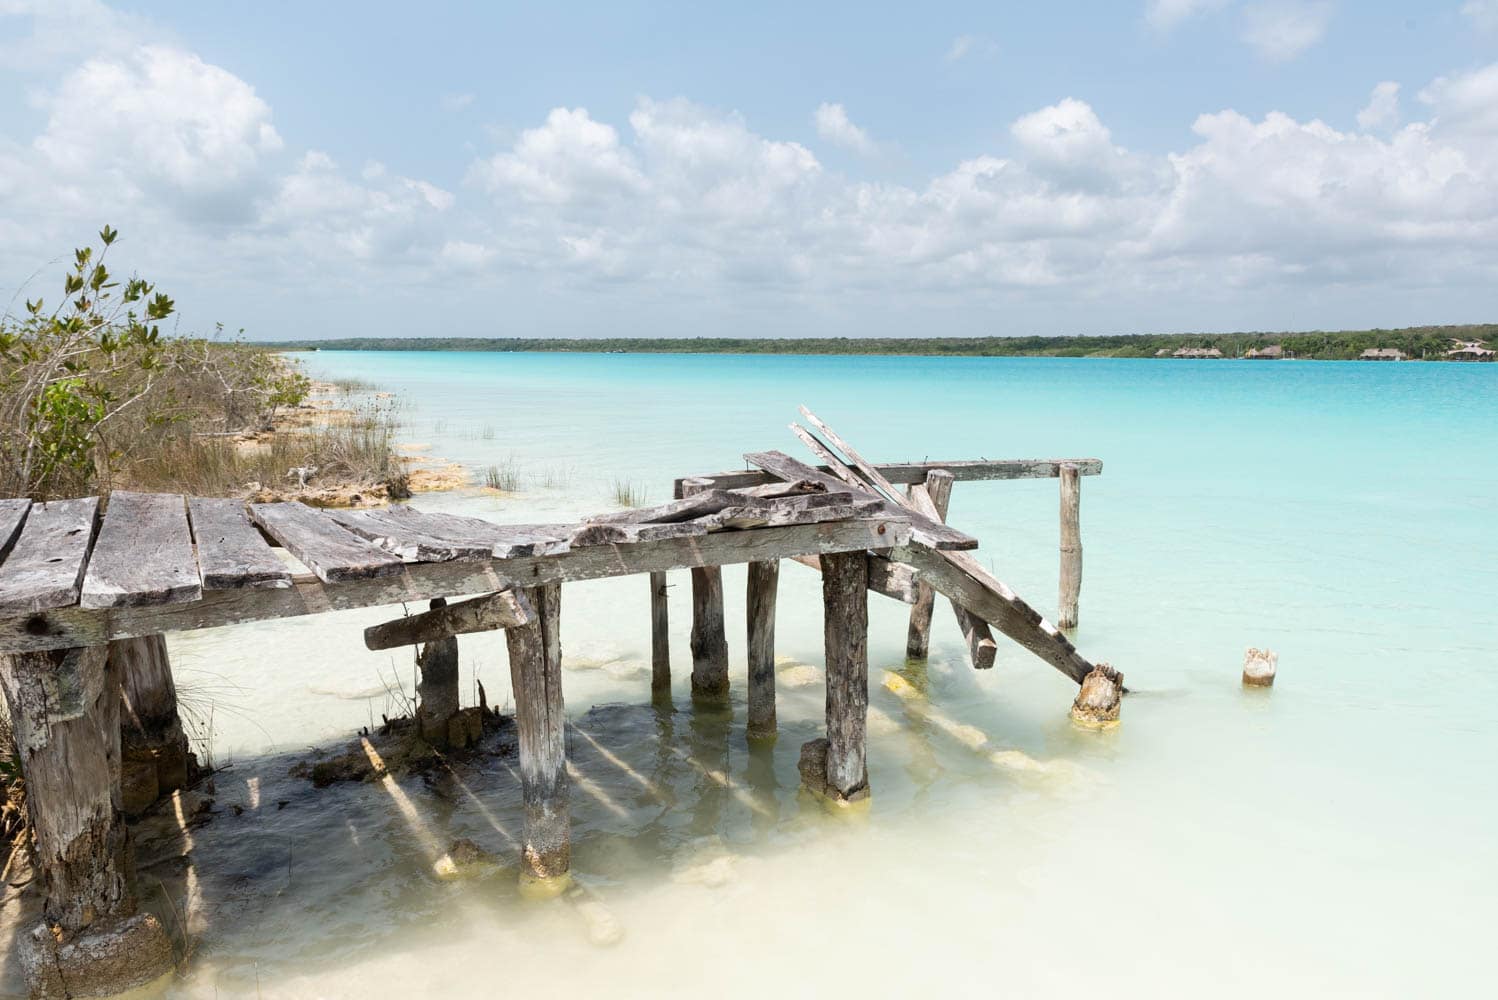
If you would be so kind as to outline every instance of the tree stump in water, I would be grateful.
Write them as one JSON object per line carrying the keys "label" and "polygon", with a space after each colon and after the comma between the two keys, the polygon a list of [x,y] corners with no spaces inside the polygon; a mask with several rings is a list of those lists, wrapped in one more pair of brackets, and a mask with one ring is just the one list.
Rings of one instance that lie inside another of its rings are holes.
{"label": "tree stump in water", "polygon": [[44,894],[42,922],[19,936],[18,958],[33,998],[110,996],[157,979],[172,970],[172,951],[165,932],[153,916],[136,912],[128,838],[118,802],[121,734],[119,678],[113,673],[107,647],[0,655],[0,680],[11,715],[17,753],[27,788],[26,803],[34,837],[33,856]]}
{"label": "tree stump in water", "polygon": [[1123,675],[1106,663],[1099,663],[1084,679],[1070,712],[1073,721],[1092,728],[1109,728],[1118,724],[1123,686]]}
{"label": "tree stump in water", "polygon": [[1277,669],[1277,654],[1267,649],[1249,648],[1246,653],[1241,680],[1244,686],[1268,687],[1273,685]]}
{"label": "tree stump in water", "polygon": [[[456,637],[449,637],[424,644],[416,655],[421,678],[417,686],[417,727],[419,735],[433,747],[446,748],[454,743],[452,722],[459,712],[459,651]],[[446,606],[446,600],[439,597],[430,601],[430,607],[434,609]]]}
{"label": "tree stump in water", "polygon": [[187,786],[197,769],[197,762],[189,747],[179,716],[177,698],[165,638],[160,634],[112,641],[107,647],[111,671],[118,677],[121,693],[121,808],[127,815],[138,816],[162,797]]}

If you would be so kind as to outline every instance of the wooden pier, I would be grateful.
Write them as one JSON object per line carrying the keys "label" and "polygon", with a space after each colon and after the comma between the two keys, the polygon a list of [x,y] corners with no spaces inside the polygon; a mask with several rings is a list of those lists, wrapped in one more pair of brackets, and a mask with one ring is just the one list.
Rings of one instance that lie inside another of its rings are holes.
{"label": "wooden pier", "polygon": [[136,911],[123,813],[186,782],[185,754],[163,634],[363,607],[423,602],[427,609],[365,630],[369,649],[421,645],[418,728],[435,746],[462,739],[455,636],[505,629],[510,660],[524,806],[521,870],[532,880],[565,877],[571,859],[560,621],[563,583],[612,577],[649,576],[653,697],[670,699],[671,682],[666,599],[667,573],[689,570],[692,590],[691,691],[694,701],[722,704],[730,687],[721,566],[748,563],[748,734],[752,739],[772,739],[776,730],[774,652],[779,564],[789,559],[822,572],[826,643],[826,737],[804,747],[802,764],[808,788],[836,802],[854,802],[870,794],[866,748],[868,591],[911,604],[907,651],[924,658],[937,594],[949,601],[975,668],[993,665],[996,629],[1079,683],[1096,669],[1066,637],[968,554],[979,543],[944,520],[951,490],[957,481],[1053,477],[1062,482],[1061,613],[1074,624],[1081,574],[1077,499],[1080,477],[1101,472],[1097,459],[873,464],[804,408],[810,428],[792,426],[822,464],[814,467],[775,450],[744,455],[752,469],[679,479],[668,504],[600,515],[575,524],[510,525],[401,507],[352,511],[118,491],[108,499],[0,500],[0,674],[27,786],[35,864],[44,893],[43,920],[20,941],[22,965],[34,997],[104,995],[147,982],[169,970],[172,950],[155,918]]}

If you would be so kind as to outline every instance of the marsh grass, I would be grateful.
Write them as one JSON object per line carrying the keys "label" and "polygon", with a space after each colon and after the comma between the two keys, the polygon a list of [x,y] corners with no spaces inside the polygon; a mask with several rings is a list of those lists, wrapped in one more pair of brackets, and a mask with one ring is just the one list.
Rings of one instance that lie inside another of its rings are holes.
{"label": "marsh grass", "polygon": [[517,461],[512,457],[498,464],[492,464],[487,467],[484,474],[484,483],[487,488],[498,491],[511,493],[519,491],[522,477]]}
{"label": "marsh grass", "polygon": [[544,489],[553,490],[566,489],[570,487],[575,477],[575,470],[567,466],[557,466],[548,468],[536,474],[533,478],[537,485]]}
{"label": "marsh grass", "polygon": [[613,498],[616,504],[622,507],[638,507],[644,505],[646,498],[644,488],[629,480],[614,479],[613,488]]}

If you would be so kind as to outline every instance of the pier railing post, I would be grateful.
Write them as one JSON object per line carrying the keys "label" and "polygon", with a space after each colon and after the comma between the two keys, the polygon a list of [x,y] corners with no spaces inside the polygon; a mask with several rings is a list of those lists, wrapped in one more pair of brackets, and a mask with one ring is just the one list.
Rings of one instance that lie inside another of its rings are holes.
{"label": "pier railing post", "polygon": [[523,877],[540,881],[565,875],[570,865],[570,841],[569,786],[565,764],[565,712],[561,684],[561,655],[559,639],[560,583],[554,583],[528,589],[525,594],[537,615],[531,623],[506,630],[513,690],[524,807]]}
{"label": "pier railing post", "polygon": [[1080,469],[1074,464],[1067,463],[1060,466],[1060,566],[1058,627],[1071,628],[1078,624],[1078,604],[1082,573],[1082,547],[1080,533]]}
{"label": "pier railing post", "polygon": [[752,739],[772,738],[776,734],[775,625],[779,562],[775,560],[750,562],[748,566],[747,607],[746,613],[748,636],[748,706],[747,735]]}
{"label": "pier railing post", "polygon": [[669,617],[667,598],[667,577],[664,571],[650,572],[652,643],[652,696],[657,699],[670,697],[671,685],[671,676],[668,633]]}
{"label": "pier railing post", "polygon": [[196,766],[179,716],[177,694],[173,680],[165,637],[158,634],[112,641],[107,645],[110,668],[119,681],[121,692],[121,809],[128,815],[138,815],[163,796],[187,786]]}
{"label": "pier railing post", "polygon": [[718,565],[691,569],[693,612],[690,643],[693,663],[691,689],[694,700],[713,702],[727,702],[729,689],[728,672],[728,652],[725,628],[722,570]]}
{"label": "pier railing post", "polygon": [[131,884],[128,835],[119,806],[121,729],[119,681],[105,646],[0,655],[0,674],[26,789],[26,803],[33,834],[33,857],[43,889],[43,920],[20,936],[18,954],[32,997],[99,996],[122,992],[157,979],[172,969],[172,945],[153,915],[139,913]]}
{"label": "pier railing post", "polygon": [[823,555],[824,632],[826,665],[827,793],[834,798],[850,802],[868,797],[869,790],[866,754],[866,728],[868,701],[867,609],[867,561],[864,551]]}
{"label": "pier railing post", "polygon": [[[917,597],[910,613],[906,654],[908,658],[925,659],[929,653],[930,631],[935,603],[935,592],[927,583],[917,580]],[[951,472],[944,470],[932,470],[926,475],[925,488],[941,520],[946,520],[954,478]],[[914,483],[909,489],[916,490]]]}

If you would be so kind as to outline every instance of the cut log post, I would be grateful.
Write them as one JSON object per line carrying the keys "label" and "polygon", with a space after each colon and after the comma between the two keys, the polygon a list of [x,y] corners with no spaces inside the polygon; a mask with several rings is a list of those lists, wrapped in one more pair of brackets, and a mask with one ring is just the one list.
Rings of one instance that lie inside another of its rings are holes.
{"label": "cut log post", "polygon": [[1267,687],[1273,686],[1277,670],[1277,653],[1267,649],[1249,648],[1246,652],[1242,675],[1242,682],[1244,686]]}
{"label": "cut log post", "polygon": [[728,653],[725,626],[723,588],[721,566],[709,566],[691,569],[693,609],[690,643],[693,663],[691,689],[694,700],[713,702],[727,702],[729,692],[728,669]]}
{"label": "cut log post", "polygon": [[1070,713],[1072,720],[1085,727],[1103,729],[1115,727],[1119,721],[1121,697],[1124,690],[1123,675],[1108,664],[1100,663],[1084,678]]}
{"label": "cut log post", "polygon": [[1080,471],[1077,465],[1067,463],[1060,466],[1060,567],[1058,628],[1074,628],[1078,622],[1078,603],[1081,583],[1083,554],[1080,533]]}
{"label": "cut log post", "polygon": [[667,596],[667,577],[664,571],[650,572],[652,640],[652,694],[654,698],[669,698],[671,689],[671,674],[669,652],[669,614]]}
{"label": "cut log post", "polygon": [[[419,735],[429,744],[440,749],[451,745],[451,722],[459,713],[459,646],[455,636],[449,635],[427,642],[419,647],[416,658],[420,674],[417,690],[418,703],[416,712]],[[434,612],[447,607],[446,599],[438,597],[430,600],[430,609]]]}
{"label": "cut log post", "polygon": [[747,736],[752,739],[773,738],[776,732],[775,647],[775,624],[779,561],[755,561],[748,564],[747,608],[748,652],[748,703]]}
{"label": "cut log post", "polygon": [[32,997],[104,996],[116,994],[153,981],[172,970],[171,944],[157,919],[138,912],[131,884],[128,833],[119,809],[120,747],[120,689],[105,645],[86,648],[0,655],[0,675],[27,792],[26,803],[34,838],[32,848],[43,891],[43,920],[18,936],[18,957]]}
{"label": "cut log post", "polygon": [[110,641],[107,654],[113,676],[117,677],[121,692],[121,780],[120,807],[127,815],[138,816],[161,797],[186,786],[197,768],[181,723],[165,637],[157,635]]}
{"label": "cut log post", "polygon": [[555,583],[529,589],[525,593],[536,613],[535,621],[506,631],[514,696],[524,811],[522,877],[536,881],[564,877],[570,865],[569,785],[565,763],[565,712],[561,684],[561,654],[559,638],[560,584]]}
{"label": "cut log post", "polygon": [[[910,612],[906,654],[908,658],[927,659],[929,651],[930,631],[935,602],[935,592],[928,584],[918,581],[916,601]],[[941,520],[945,522],[949,507],[949,501],[954,480],[953,474],[945,470],[933,470],[927,474],[924,488]],[[908,489],[908,493],[913,495],[919,484],[912,484]]]}
{"label": "cut log post", "polygon": [[433,600],[428,611],[365,628],[364,641],[368,649],[377,651],[401,646],[432,642],[452,636],[512,627],[530,621],[532,612],[523,595],[510,589],[448,605],[445,599]]}
{"label": "cut log post", "polygon": [[866,728],[868,703],[867,606],[867,562],[862,553],[825,554],[822,558],[826,671],[826,725],[828,745],[826,759],[827,796],[842,801],[855,801],[869,797],[866,755]]}

